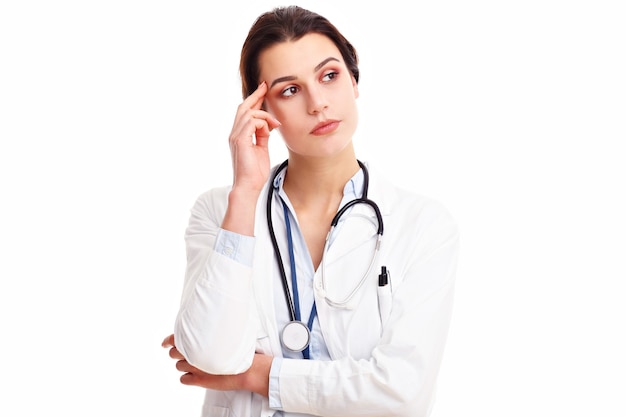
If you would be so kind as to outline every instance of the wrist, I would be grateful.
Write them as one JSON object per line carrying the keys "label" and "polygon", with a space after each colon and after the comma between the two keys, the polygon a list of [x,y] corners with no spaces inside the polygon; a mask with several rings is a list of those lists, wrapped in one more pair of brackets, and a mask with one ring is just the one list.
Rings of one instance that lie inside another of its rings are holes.
{"label": "wrist", "polygon": [[250,236],[254,236],[254,228],[256,212],[256,208],[259,192],[255,192],[250,190],[244,190],[240,188],[233,188],[228,195],[228,205],[221,227],[225,230],[244,235]]}
{"label": "wrist", "polygon": [[273,358],[272,356],[261,354],[255,354],[253,362],[249,370],[243,374],[244,376],[242,383],[245,390],[259,394],[268,397],[269,393],[269,384],[270,370]]}
{"label": "wrist", "polygon": [[250,204],[255,205],[261,192],[261,190],[240,186],[233,186],[230,191],[228,195],[228,202],[229,206],[234,205],[238,205],[249,206]]}

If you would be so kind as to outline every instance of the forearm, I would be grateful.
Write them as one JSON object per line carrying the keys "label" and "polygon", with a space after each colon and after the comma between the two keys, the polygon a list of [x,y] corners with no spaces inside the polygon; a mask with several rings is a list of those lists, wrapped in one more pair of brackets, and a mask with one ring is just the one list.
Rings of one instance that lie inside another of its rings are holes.
{"label": "forearm", "polygon": [[232,189],[228,197],[228,205],[221,227],[225,230],[248,236],[254,236],[254,231],[256,207],[258,197],[258,192],[254,192],[240,189]]}
{"label": "forearm", "polygon": [[408,416],[417,417],[422,415],[415,406],[415,398],[420,395],[426,398],[430,397],[426,391],[430,388],[427,381],[420,380],[421,371],[415,358],[394,358],[386,364],[377,363],[377,359],[359,360],[347,358],[331,361],[283,359],[280,375],[280,399],[284,411],[326,416],[344,416],[349,409],[350,415],[374,417]]}

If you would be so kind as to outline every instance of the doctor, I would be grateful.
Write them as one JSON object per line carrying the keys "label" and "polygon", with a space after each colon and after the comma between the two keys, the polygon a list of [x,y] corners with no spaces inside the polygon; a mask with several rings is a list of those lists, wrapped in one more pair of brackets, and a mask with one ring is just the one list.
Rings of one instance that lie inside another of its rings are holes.
{"label": "doctor", "polygon": [[[202,416],[429,416],[451,315],[458,248],[457,226],[445,208],[436,201],[395,187],[370,165],[357,159],[353,142],[358,119],[357,105],[359,72],[356,50],[325,17],[295,6],[277,8],[258,17],[242,47],[240,67],[244,100],[238,107],[229,141],[233,168],[233,184],[200,194],[193,208],[185,235],[188,262],[180,307],[172,334],[162,341],[182,374],[181,383],[207,388]],[[269,133],[278,128],[288,150],[288,161],[271,165],[268,152]],[[383,80],[397,87],[397,80]]]}

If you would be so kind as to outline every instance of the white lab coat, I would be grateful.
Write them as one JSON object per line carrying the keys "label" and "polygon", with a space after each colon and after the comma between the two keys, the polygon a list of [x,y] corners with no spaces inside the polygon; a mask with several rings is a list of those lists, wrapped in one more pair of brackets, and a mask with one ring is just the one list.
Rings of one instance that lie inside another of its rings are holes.
{"label": "white lab coat", "polygon": [[[428,416],[433,403],[435,386],[450,321],[459,241],[457,226],[445,208],[438,202],[395,187],[370,167],[369,197],[379,205],[384,221],[384,237],[376,264],[367,280],[346,308],[331,307],[325,300],[320,267],[314,276],[315,296],[320,326],[332,360],[327,361],[284,359],[280,372],[280,397],[285,411],[324,416],[382,416],[413,417]],[[192,210],[186,237],[188,263],[180,309],[175,324],[175,338],[178,349],[193,365],[210,373],[221,374],[241,373],[250,367],[255,351],[282,357],[274,304],[285,299],[275,300],[273,286],[280,284],[266,220],[267,187],[258,200],[253,267],[247,267],[212,249],[226,208],[229,187],[211,189],[199,197]],[[372,256],[376,222],[352,219],[339,232],[325,259],[326,291],[335,300],[343,299],[356,286]],[[224,392],[207,390],[202,416],[271,416],[268,399],[248,392]],[[382,264],[388,267],[392,284],[381,288],[377,283]],[[367,205],[358,204],[350,214],[373,218],[373,213]],[[379,306],[391,298],[390,308]]]}

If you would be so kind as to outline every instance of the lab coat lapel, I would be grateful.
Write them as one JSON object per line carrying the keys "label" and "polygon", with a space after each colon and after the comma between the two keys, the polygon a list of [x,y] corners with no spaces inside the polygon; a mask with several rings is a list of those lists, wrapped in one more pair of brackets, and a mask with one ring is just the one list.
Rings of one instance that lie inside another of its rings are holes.
{"label": "lab coat lapel", "polygon": [[257,241],[255,248],[255,255],[254,266],[255,270],[253,283],[256,301],[258,308],[260,324],[263,326],[267,336],[271,352],[263,352],[272,354],[275,356],[282,356],[281,344],[279,338],[274,336],[278,334],[276,322],[274,303],[274,286],[277,281],[273,278],[276,261],[267,223],[266,206],[268,188],[267,186],[258,199],[256,210],[256,217],[258,220],[255,225],[255,234]]}

